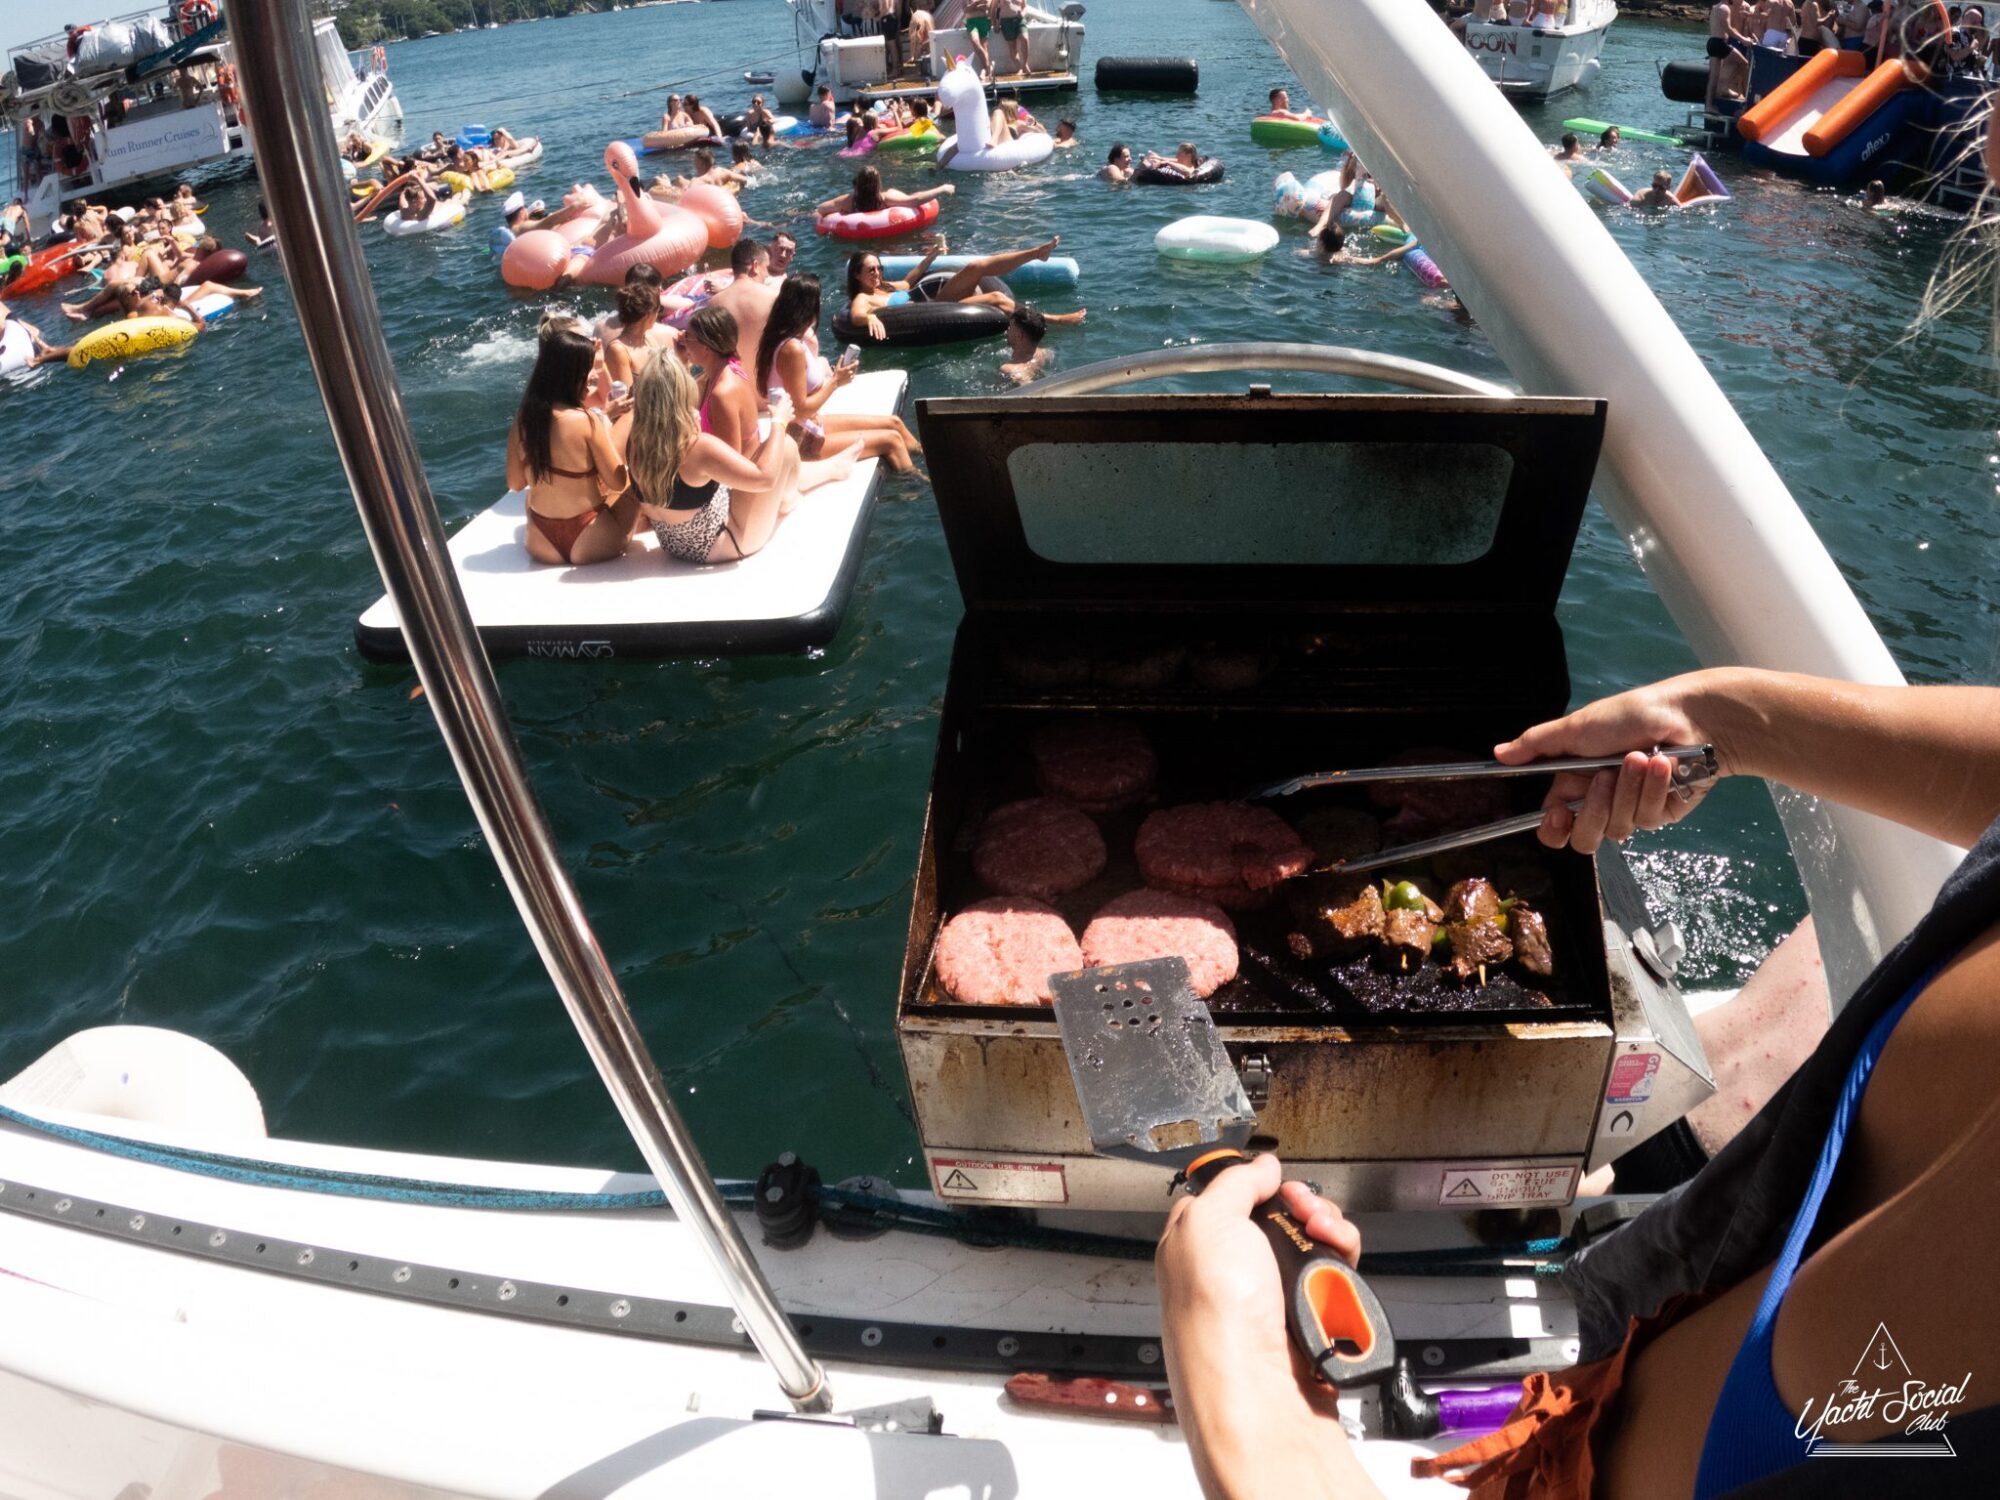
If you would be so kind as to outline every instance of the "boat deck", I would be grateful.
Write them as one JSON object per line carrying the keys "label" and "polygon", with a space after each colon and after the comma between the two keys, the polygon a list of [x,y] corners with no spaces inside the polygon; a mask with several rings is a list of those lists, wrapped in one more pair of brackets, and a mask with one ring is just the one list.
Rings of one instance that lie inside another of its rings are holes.
{"label": "boat deck", "polygon": [[[1051,70],[1018,74],[996,75],[994,81],[986,86],[989,95],[1005,92],[1022,94],[1076,91],[1079,85],[1078,75],[1072,70]],[[907,70],[897,78],[882,84],[857,87],[856,98],[864,103],[935,96],[938,82]]]}

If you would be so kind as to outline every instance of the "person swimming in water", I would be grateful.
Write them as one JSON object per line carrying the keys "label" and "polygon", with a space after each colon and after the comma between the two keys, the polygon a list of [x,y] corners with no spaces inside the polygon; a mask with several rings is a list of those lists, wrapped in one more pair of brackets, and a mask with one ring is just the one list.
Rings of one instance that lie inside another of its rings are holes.
{"label": "person swimming in water", "polygon": [[1581,147],[1579,137],[1573,132],[1563,134],[1559,146],[1553,150],[1554,159],[1560,162],[1576,161],[1584,158],[1584,153]]}
{"label": "person swimming in water", "polygon": [[1134,168],[1131,150],[1126,144],[1119,142],[1112,145],[1109,151],[1106,164],[1097,175],[1102,179],[1117,184],[1127,184],[1131,182]]}
{"label": "person swimming in water", "polygon": [[1668,171],[1660,170],[1654,174],[1649,187],[1632,196],[1628,205],[1635,209],[1676,208],[1680,206],[1673,195],[1673,177]]}
{"label": "person swimming in water", "polygon": [[1266,112],[1266,117],[1299,121],[1311,121],[1315,118],[1308,112],[1295,111],[1291,107],[1287,88],[1280,86],[1269,90],[1269,106]]}
{"label": "person swimming in water", "polygon": [[1889,203],[1889,196],[1884,182],[1880,179],[1873,179],[1865,185],[1862,207],[1872,211],[1884,208]]}
{"label": "person swimming in water", "polygon": [[[872,338],[880,342],[888,336],[878,314],[885,309],[918,301],[953,302],[993,306],[1011,315],[1017,303],[1007,291],[982,289],[981,281],[1002,278],[1031,261],[1048,259],[1061,242],[1058,236],[1036,247],[997,255],[968,258],[964,265],[928,287],[923,285],[933,262],[948,250],[943,236],[936,236],[922,259],[907,277],[892,281],[884,278],[879,257],[871,252],[858,252],[850,259],[847,277],[850,320],[867,328]],[[1074,324],[1084,321],[1086,309],[1068,313],[1044,315],[1049,322]]]}
{"label": "person swimming in water", "polygon": [[1610,125],[1600,135],[1596,150],[1603,152],[1616,150],[1622,142],[1622,134],[1619,127],[1615,125]]}
{"label": "person swimming in water", "polygon": [[1027,385],[1042,377],[1053,363],[1053,351],[1043,345],[1047,330],[1047,320],[1041,312],[1026,304],[1016,307],[1009,320],[1005,334],[1010,356],[1000,367],[1001,375],[1016,385]]}

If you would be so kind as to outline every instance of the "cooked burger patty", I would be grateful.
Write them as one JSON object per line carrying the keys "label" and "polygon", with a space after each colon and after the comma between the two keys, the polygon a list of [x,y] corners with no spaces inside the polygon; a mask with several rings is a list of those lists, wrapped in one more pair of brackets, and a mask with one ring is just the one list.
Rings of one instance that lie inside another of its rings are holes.
{"label": "cooked burger patty", "polygon": [[1046,898],[1074,890],[1103,871],[1107,856],[1102,836],[1088,815],[1071,803],[1051,796],[1009,803],[995,809],[983,824],[974,853],[974,873],[989,888],[1004,895]]}
{"label": "cooked burger patty", "polygon": [[1112,716],[1092,716],[1053,723],[1036,734],[1030,746],[1042,791],[1068,799],[1087,811],[1100,814],[1140,804],[1152,793],[1157,766],[1155,754],[1144,732],[1133,722]]}
{"label": "cooked burger patty", "polygon": [[1052,1003],[1048,976],[1084,967],[1081,949],[1068,924],[1057,912],[1040,902],[1016,897],[1001,897],[975,902],[952,918],[940,934],[935,953],[937,979],[954,999],[967,1004],[1026,1005]]}
{"label": "cooked burger patty", "polygon": [[1136,860],[1148,884],[1234,909],[1265,904],[1271,888],[1311,867],[1313,855],[1287,823],[1269,810],[1240,803],[1188,804],[1154,812],[1142,823],[1135,845]]}
{"label": "cooked burger patty", "polygon": [[1192,987],[1199,996],[1206,997],[1235,977],[1239,963],[1234,928],[1224,911],[1212,903],[1156,890],[1137,890],[1108,902],[1086,926],[1082,941],[1084,964],[1093,967],[1177,955],[1188,962]]}

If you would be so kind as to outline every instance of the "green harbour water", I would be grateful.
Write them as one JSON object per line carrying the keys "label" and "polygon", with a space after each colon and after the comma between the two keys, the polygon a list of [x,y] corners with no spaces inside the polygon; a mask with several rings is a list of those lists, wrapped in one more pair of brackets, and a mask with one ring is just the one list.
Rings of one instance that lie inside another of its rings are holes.
{"label": "green harbour water", "polygon": [[[0,1077],[78,1028],[116,1022],[176,1027],[215,1043],[247,1071],[276,1134],[457,1154],[630,1166],[635,1157],[509,904],[409,671],[364,665],[351,644],[353,617],[379,593],[274,256],[253,262],[267,296],[180,355],[0,384],[0,470],[12,540],[0,573]],[[891,1019],[930,760],[958,597],[928,488],[888,481],[846,626],[827,650],[808,657],[672,663],[504,664],[500,679],[537,787],[647,1037],[717,1171],[740,1175],[795,1147],[826,1171],[920,1179]],[[1993,375],[1980,308],[1904,337],[1953,222],[1921,211],[1883,217],[1718,159],[1737,198],[1719,212],[1608,222],[1773,457],[1909,675],[1921,681],[1991,679],[1994,659]],[[1195,341],[1277,338],[1364,346],[1505,378],[1487,340],[1397,268],[1316,267],[1296,223],[1266,262],[1241,274],[1156,260],[1153,231],[1188,212],[1266,217],[1275,173],[1321,171],[1333,158],[1251,146],[1246,125],[1285,70],[1242,12],[1210,0],[1092,0],[1082,90],[1033,107],[1077,122],[1084,148],[1023,175],[961,175],[943,220],[955,250],[1003,249],[1058,234],[1082,264],[1087,323],[1050,333],[1063,365]],[[478,122],[543,136],[549,152],[520,185],[552,202],[572,180],[603,181],[603,143],[650,127],[668,82],[686,80],[722,113],[748,102],[741,70],[790,57],[791,15],[777,0],[735,0],[574,17],[396,45],[388,52],[410,137]],[[484,246],[499,206],[482,198],[461,230],[408,240],[362,235],[407,404],[445,521],[454,526],[499,497],[504,436],[531,358],[538,302],[508,292]],[[1691,935],[1693,986],[1733,985],[1804,911],[1767,796],[1732,784],[1682,828],[1635,842],[1641,879]],[[1561,604],[1580,699],[1693,664],[1622,540],[1593,508]],[[1528,116],[1545,141],[1578,113],[1657,128],[1681,115],[1657,95],[1655,61],[1698,54],[1694,31],[1621,19],[1597,85]],[[801,265],[837,283],[840,255],[810,233],[809,209],[844,177],[830,150],[781,150],[745,210],[801,234]],[[1093,175],[1112,139],[1143,149],[1192,138],[1227,161],[1226,181],[1203,190],[1110,190]],[[1195,54],[1202,88],[1188,100],[1095,95],[1087,71],[1099,55]],[[998,391],[997,344],[906,353],[915,396]],[[210,227],[236,243],[254,220],[254,180],[206,184]],[[1635,144],[1607,162],[1630,185],[1685,153]],[[30,296],[15,310],[61,338],[52,301]],[[898,186],[930,179],[922,161],[877,158]]]}

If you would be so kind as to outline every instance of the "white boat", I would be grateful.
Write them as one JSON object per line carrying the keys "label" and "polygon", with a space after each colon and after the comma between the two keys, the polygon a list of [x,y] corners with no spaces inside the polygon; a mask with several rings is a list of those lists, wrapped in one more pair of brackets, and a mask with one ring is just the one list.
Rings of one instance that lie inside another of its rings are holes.
{"label": "white boat", "polygon": [[1571,0],[1554,26],[1469,20],[1464,28],[1464,46],[1498,88],[1512,98],[1529,101],[1543,100],[1591,83],[1599,73],[1604,42],[1618,13],[1615,0]]}
{"label": "white boat", "polygon": [[[8,1492],[29,1497],[131,1495],[597,1496],[1193,1495],[1197,1488],[1177,1429],[1156,1422],[1162,1360],[1148,1241],[1164,1204],[988,1221],[964,1244],[940,1211],[995,1190],[1031,1200],[1050,1180],[1006,1139],[970,1142],[937,1197],[857,1183],[825,1197],[840,1216],[793,1249],[750,1247],[795,1232],[800,1186],[781,1159],[763,1190],[713,1183],[665,1090],[542,821],[452,572],[337,181],[272,191],[307,344],[371,544],[410,635],[418,672],[510,893],[652,1176],[435,1157],[267,1138],[255,1091],[226,1058],[185,1036],[128,1027],[77,1035],[0,1088],[0,1395]],[[1434,18],[1407,0],[1248,0],[1249,8],[1316,103],[1336,115],[1529,391],[1606,399],[1542,404],[1411,361],[1305,348],[1168,351],[1057,378],[1043,390],[1072,399],[1167,367],[1347,370],[1468,397],[1457,406],[1606,426],[1595,490],[1698,656],[1878,681],[1898,679],[1882,641],[1740,419],[1601,225],[1462,51],[1437,47]],[[1870,820],[1786,798],[1780,804],[1820,926],[1835,1002],[1923,910],[1958,851]],[[1537,1276],[1378,1278],[1396,1335],[1423,1377],[1498,1378],[1573,1358],[1575,1318],[1553,1281]],[[268,149],[326,156],[328,120],[299,84],[313,76],[304,0],[239,0],[254,119]],[[1027,432],[1002,472],[1070,478],[1042,437],[1111,408],[1025,395],[962,405],[960,431]],[[1344,1398],[1368,1473],[1391,1496],[1460,1493],[1409,1479],[1408,1458],[1443,1445],[1385,1437],[1379,1399]],[[1465,1246],[1469,1224],[1436,1206],[1362,1217],[1370,1251]],[[1281,456],[1253,452],[1235,398],[1183,409],[1241,450],[1227,480],[1263,484]],[[1004,1391],[1014,1371],[1086,1372],[1091,1415],[1021,1403]],[[1035,516],[1034,546],[1060,558],[1085,489],[1053,482]],[[1157,478],[1155,452],[1073,455],[1109,477],[1130,464]],[[1217,488],[1211,472],[1182,495],[1152,487],[1149,500],[1187,507]],[[989,555],[953,546],[962,573]],[[1541,1119],[1549,1100],[1517,1088]]]}
{"label": "white boat", "polygon": [[[236,58],[224,18],[188,35],[174,16],[185,7],[167,6],[129,14],[90,28],[101,40],[67,57],[63,33],[11,47],[0,111],[15,132],[16,174],[34,229],[44,231],[65,202],[129,190],[206,165],[251,162],[253,152],[237,106]],[[399,130],[402,113],[380,48],[349,54],[332,19],[315,21],[312,35],[320,86],[338,140],[353,130],[372,136]],[[177,82],[177,66],[187,64],[194,93],[184,100]]]}
{"label": "white boat", "polygon": [[[970,36],[963,26],[963,0],[946,0],[937,6],[931,47],[927,57],[902,59],[903,66],[892,76],[884,37],[842,34],[836,0],[790,0],[799,59],[794,69],[781,70],[775,90],[781,103],[798,104],[808,101],[822,85],[831,87],[841,104],[932,94],[957,57],[972,54]],[[1057,12],[1031,5],[1027,13],[1028,58],[1025,72],[1000,72],[1002,40],[996,30],[988,41],[995,58],[996,84],[1015,94],[1075,90],[1082,63],[1085,5],[1069,0]]]}

